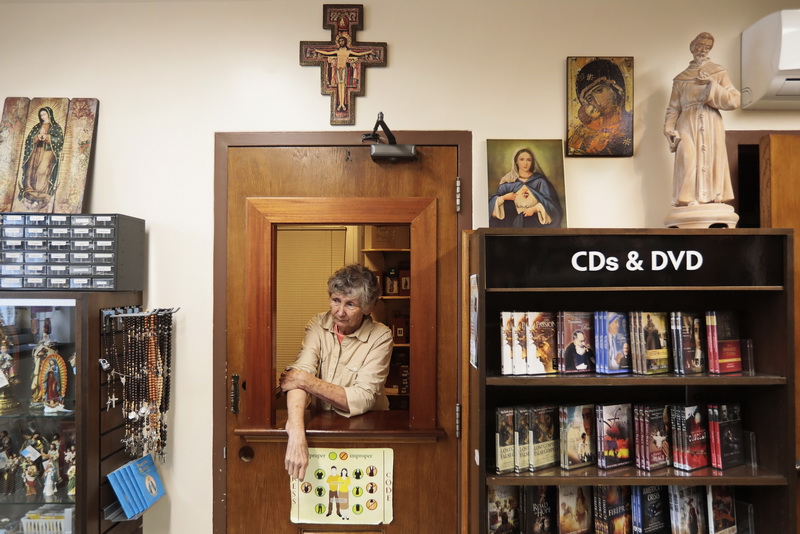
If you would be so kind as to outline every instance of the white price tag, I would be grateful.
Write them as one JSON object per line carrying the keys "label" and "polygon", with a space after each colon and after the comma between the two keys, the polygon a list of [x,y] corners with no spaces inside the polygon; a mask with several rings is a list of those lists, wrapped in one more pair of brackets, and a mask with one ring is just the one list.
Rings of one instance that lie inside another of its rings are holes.
{"label": "white price tag", "polygon": [[41,455],[32,445],[28,445],[25,449],[22,450],[20,454],[31,461],[36,461]]}

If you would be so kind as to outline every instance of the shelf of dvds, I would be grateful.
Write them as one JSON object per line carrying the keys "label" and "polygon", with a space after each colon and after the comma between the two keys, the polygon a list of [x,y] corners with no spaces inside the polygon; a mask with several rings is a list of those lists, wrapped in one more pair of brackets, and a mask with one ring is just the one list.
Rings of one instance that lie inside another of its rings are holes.
{"label": "shelf of dvds", "polygon": [[[656,230],[480,229],[471,234],[469,244],[470,304],[470,346],[468,432],[470,454],[468,499],[470,534],[489,532],[487,496],[490,488],[502,486],[577,486],[610,485],[633,486],[733,486],[738,500],[753,504],[756,531],[795,533],[796,495],[794,413],[794,350],[793,235],[791,230]],[[743,430],[755,436],[757,454],[754,463],[720,470],[708,467],[685,471],[672,466],[650,471],[631,465],[605,469],[592,465],[567,470],[557,466],[519,473],[497,474],[495,433],[497,408],[525,405],[570,405],[612,403],[701,405],[719,402],[740,402]],[[738,315],[741,339],[752,341],[752,358],[739,373],[722,375],[709,373],[681,374],[671,368],[664,374],[594,374],[507,375],[502,369],[503,312],[531,310],[559,311],[642,310],[731,310]]]}
{"label": "shelf of dvds", "polygon": [[575,386],[586,387],[632,386],[660,387],[681,385],[694,387],[703,386],[712,386],[717,387],[725,385],[738,386],[758,386],[783,385],[787,384],[787,378],[783,376],[755,373],[751,375],[747,374],[733,375],[712,375],[705,373],[694,375],[683,376],[672,373],[654,375],[637,375],[627,374],[623,375],[573,376],[550,375],[542,376],[485,376],[485,382],[487,386],[512,386],[557,387]]}

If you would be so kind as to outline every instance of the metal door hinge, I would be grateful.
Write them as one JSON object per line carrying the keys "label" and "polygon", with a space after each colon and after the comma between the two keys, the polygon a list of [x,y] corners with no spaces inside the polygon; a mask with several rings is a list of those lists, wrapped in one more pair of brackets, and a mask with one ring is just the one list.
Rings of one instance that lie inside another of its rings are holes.
{"label": "metal door hinge", "polygon": [[227,447],[223,447],[223,458],[226,459],[227,459]]}
{"label": "metal door hinge", "polygon": [[456,438],[460,438],[461,436],[461,406],[460,404],[456,404],[456,412],[455,410],[456,417],[455,434]]}
{"label": "metal door hinge", "polygon": [[461,209],[461,182],[460,177],[456,177],[456,213],[460,213]]}

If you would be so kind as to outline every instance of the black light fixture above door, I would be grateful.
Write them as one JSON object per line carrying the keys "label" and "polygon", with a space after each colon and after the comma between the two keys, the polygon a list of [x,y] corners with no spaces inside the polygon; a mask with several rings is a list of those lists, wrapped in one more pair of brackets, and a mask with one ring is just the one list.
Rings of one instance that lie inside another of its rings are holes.
{"label": "black light fixture above door", "polygon": [[[400,161],[409,161],[417,159],[416,146],[408,144],[397,144],[396,139],[389,128],[384,121],[384,116],[383,112],[379,112],[375,126],[371,134],[362,134],[362,141],[373,141],[376,143],[370,146],[370,155],[374,161],[386,161],[394,163]],[[378,133],[379,126],[386,136],[387,144],[381,144],[381,139]]]}

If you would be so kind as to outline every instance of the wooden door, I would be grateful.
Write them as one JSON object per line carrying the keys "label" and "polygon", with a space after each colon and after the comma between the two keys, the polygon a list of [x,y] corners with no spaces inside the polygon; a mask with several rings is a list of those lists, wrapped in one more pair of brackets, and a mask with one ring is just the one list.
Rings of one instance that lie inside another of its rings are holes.
{"label": "wooden door", "polygon": [[[456,532],[459,524],[459,448],[456,433],[456,406],[458,402],[459,324],[459,232],[472,224],[469,209],[456,212],[457,178],[461,178],[460,190],[469,193],[471,135],[464,132],[397,132],[398,143],[417,143],[418,161],[391,163],[373,161],[357,133],[303,134],[221,134],[217,135],[215,230],[214,443],[214,533],[369,532]],[[273,317],[254,317],[252,311],[270,302],[273,244],[267,235],[262,241],[267,250],[252,254],[254,235],[271,225],[254,225],[255,215],[279,204],[288,220],[303,220],[303,208],[324,197],[326,222],[369,223],[375,212],[402,218],[402,206],[417,204],[434,206],[435,234],[416,241],[436,250],[422,252],[435,263],[425,284],[435,293],[427,296],[435,326],[434,352],[424,356],[433,360],[430,403],[432,423],[373,431],[369,414],[348,420],[336,417],[330,420],[336,431],[309,433],[309,446],[327,446],[334,442],[338,448],[387,447],[394,449],[394,522],[369,528],[295,524],[290,521],[289,478],[283,467],[286,440],[279,417],[274,417],[274,398],[264,396],[271,385],[266,378],[272,369],[253,369],[270,361],[253,357],[257,340],[266,340],[263,353],[269,355]],[[238,375],[245,388],[240,391],[239,413],[233,413],[230,395],[232,375]],[[461,200],[461,206],[472,206],[468,193]],[[266,274],[262,283],[254,272]]]}
{"label": "wooden door", "polygon": [[[800,237],[800,135],[782,135],[774,134],[764,136],[760,143],[760,185],[761,207],[761,226],[767,228],[791,228],[795,229],[794,266],[794,277],[795,281],[794,294],[795,302],[800,304],[800,251],[797,244]],[[794,385],[796,389],[800,376],[800,368],[797,364],[797,351],[800,351],[800,313],[795,309],[794,333],[795,345]],[[800,434],[800,400],[795,392],[795,458],[800,460],[800,444],[797,439]],[[797,509],[800,510],[800,491],[797,495]],[[800,514],[798,517],[797,532],[800,532]]]}

